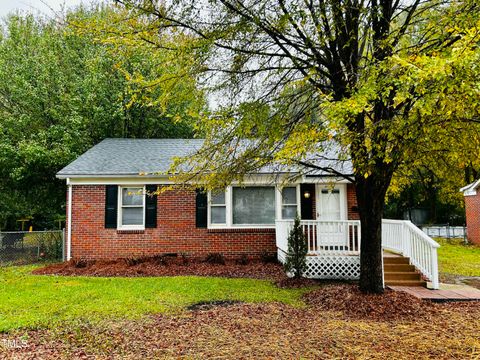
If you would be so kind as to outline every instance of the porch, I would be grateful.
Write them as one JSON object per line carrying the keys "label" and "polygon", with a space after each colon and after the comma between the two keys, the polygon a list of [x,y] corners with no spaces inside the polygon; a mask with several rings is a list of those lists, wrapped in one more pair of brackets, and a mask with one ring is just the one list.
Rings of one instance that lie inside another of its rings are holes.
{"label": "porch", "polygon": [[[360,275],[360,262],[361,226],[359,220],[301,220],[301,225],[305,234],[308,246],[306,277],[321,279],[336,279],[357,280]],[[438,272],[437,249],[440,245],[424,233],[410,221],[384,219],[382,223],[382,246],[385,251],[400,255],[404,259],[403,263],[413,269],[410,274],[419,273],[421,279],[431,281],[433,289],[438,289],[439,285]],[[280,262],[284,263],[288,247],[288,235],[293,225],[293,220],[276,220],[276,244],[278,251],[278,258]],[[401,271],[395,271],[395,276],[401,279]],[[386,279],[384,266],[384,284]]]}

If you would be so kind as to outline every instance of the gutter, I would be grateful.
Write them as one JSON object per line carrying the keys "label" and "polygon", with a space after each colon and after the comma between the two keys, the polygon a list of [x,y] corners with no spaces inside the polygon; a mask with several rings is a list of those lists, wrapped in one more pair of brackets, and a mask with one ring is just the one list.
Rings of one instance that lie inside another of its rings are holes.
{"label": "gutter", "polygon": [[72,185],[69,178],[67,178],[68,194],[68,199],[67,218],[68,222],[67,231],[67,235],[66,254],[66,259],[68,262],[71,258],[71,243],[72,221]]}

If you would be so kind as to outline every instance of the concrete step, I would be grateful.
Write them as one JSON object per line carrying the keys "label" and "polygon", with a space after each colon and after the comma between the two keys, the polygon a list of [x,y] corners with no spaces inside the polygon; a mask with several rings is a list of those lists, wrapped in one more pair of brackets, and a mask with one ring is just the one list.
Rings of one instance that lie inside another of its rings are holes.
{"label": "concrete step", "polygon": [[426,287],[426,282],[422,280],[385,280],[385,285],[388,286],[411,286]]}
{"label": "concrete step", "polygon": [[415,271],[415,267],[413,265],[405,264],[384,264],[384,271],[387,272],[413,272]]}
{"label": "concrete step", "polygon": [[385,257],[383,258],[384,264],[409,264],[409,258],[398,256],[400,257]]}
{"label": "concrete step", "polygon": [[384,275],[385,281],[390,280],[408,280],[406,281],[415,280],[421,280],[421,276],[419,273],[415,272],[385,272]]}

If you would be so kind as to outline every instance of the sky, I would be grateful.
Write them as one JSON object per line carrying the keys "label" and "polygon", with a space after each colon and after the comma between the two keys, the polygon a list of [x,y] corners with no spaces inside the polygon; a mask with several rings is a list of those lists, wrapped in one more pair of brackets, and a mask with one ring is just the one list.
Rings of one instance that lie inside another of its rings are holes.
{"label": "sky", "polygon": [[30,12],[35,13],[40,13],[49,16],[53,16],[52,10],[56,12],[60,11],[65,5],[66,8],[78,5],[82,3],[88,3],[91,1],[83,0],[0,0],[0,18],[3,18],[11,12],[18,10]]}

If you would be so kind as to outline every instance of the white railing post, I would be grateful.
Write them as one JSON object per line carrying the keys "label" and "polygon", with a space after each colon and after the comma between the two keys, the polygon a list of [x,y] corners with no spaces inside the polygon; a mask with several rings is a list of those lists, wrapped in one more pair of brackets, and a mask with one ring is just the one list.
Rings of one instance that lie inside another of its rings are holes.
{"label": "white railing post", "polygon": [[[308,251],[310,255],[337,255],[342,256],[359,255],[360,249],[361,234],[360,223],[358,220],[329,220],[325,221],[313,220],[301,220],[301,226],[308,243]],[[288,234],[293,224],[293,220],[276,220],[276,244],[278,249],[286,252],[288,248],[287,240]]]}
{"label": "white railing post", "polygon": [[410,239],[408,232],[408,228],[406,223],[403,223],[402,226],[402,237],[401,235],[402,240],[403,254],[405,257],[410,257],[411,242]]}
{"label": "white railing post", "polygon": [[431,251],[432,271],[432,283],[433,289],[439,289],[439,280],[438,265],[437,252],[437,248],[432,248]]}

